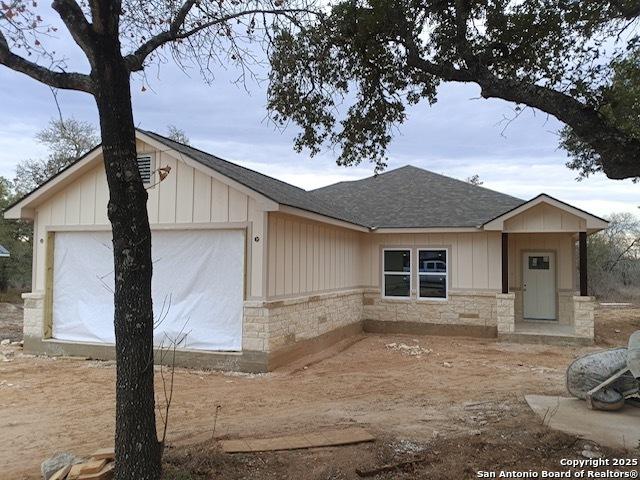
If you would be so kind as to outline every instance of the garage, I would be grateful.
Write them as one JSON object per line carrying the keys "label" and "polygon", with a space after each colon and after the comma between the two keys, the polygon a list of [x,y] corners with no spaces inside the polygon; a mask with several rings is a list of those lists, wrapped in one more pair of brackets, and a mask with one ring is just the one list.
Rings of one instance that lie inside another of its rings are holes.
{"label": "garage", "polygon": [[[206,230],[154,230],[152,234],[152,248],[153,272],[152,291],[155,321],[154,340],[155,345],[166,345],[178,341],[180,348],[199,350],[240,351],[242,343],[242,328],[244,285],[244,230]],[[54,234],[52,330],[54,339],[78,342],[115,343],[113,320],[113,294],[114,288],[111,232],[101,231],[61,231]]]}

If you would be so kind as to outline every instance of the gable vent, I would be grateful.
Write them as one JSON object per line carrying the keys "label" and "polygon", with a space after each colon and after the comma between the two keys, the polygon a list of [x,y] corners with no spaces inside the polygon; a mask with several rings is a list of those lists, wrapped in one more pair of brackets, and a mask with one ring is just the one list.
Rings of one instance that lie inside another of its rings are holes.
{"label": "gable vent", "polygon": [[138,156],[137,161],[139,171],[144,185],[151,183],[152,159],[150,155],[144,155],[142,156]]}

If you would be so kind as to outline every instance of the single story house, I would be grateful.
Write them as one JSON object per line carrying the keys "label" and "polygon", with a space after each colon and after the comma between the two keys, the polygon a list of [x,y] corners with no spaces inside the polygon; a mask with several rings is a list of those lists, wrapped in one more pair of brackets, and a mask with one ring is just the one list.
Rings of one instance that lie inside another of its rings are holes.
{"label": "single story house", "polygon": [[[472,335],[500,338],[592,342],[594,332],[593,299],[587,295],[586,236],[607,227],[605,220],[544,194],[527,201],[407,165],[363,180],[342,182],[309,192],[148,131],[136,131],[140,170],[149,189],[148,210],[153,235],[155,340],[158,345],[180,342],[178,363],[205,367],[264,372],[361,331]],[[33,291],[24,295],[24,339],[26,351],[113,358],[113,273],[110,227],[107,217],[108,188],[99,146],[6,210],[4,217],[28,219],[34,222]],[[159,168],[170,167],[170,174],[160,182]]]}

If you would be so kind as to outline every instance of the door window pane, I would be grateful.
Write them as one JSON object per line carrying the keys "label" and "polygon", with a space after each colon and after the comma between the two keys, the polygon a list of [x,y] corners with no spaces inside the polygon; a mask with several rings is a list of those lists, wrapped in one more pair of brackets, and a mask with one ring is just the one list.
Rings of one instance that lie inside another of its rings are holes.
{"label": "door window pane", "polygon": [[549,261],[550,256],[528,256],[529,264],[529,270],[549,270],[550,266]]}

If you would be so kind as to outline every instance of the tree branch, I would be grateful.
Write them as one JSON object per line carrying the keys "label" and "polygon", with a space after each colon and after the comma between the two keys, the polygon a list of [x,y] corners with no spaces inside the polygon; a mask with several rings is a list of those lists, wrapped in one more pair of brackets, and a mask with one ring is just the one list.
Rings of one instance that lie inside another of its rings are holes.
{"label": "tree branch", "polygon": [[54,0],[52,4],[52,8],[57,11],[75,41],[83,51],[91,62],[93,58],[93,50],[94,46],[93,37],[93,29],[87,20],[82,10],[75,0]]}
{"label": "tree branch", "polygon": [[131,72],[143,70],[144,66],[144,61],[152,52],[166,44],[173,41],[187,38],[209,28],[243,16],[258,15],[282,15],[300,13],[312,13],[311,11],[302,9],[257,9],[247,10],[230,14],[211,20],[189,30],[180,32],[181,27],[183,27],[185,19],[195,0],[188,0],[181,8],[170,26],[169,30],[163,32],[153,37],[143,44],[134,52],[126,56],[125,59],[127,66]]}
{"label": "tree branch", "polygon": [[78,73],[56,72],[39,65],[13,53],[9,49],[5,36],[0,31],[0,64],[4,65],[13,70],[24,74],[30,77],[54,88],[83,91],[89,93],[93,93],[93,85],[90,76]]}

